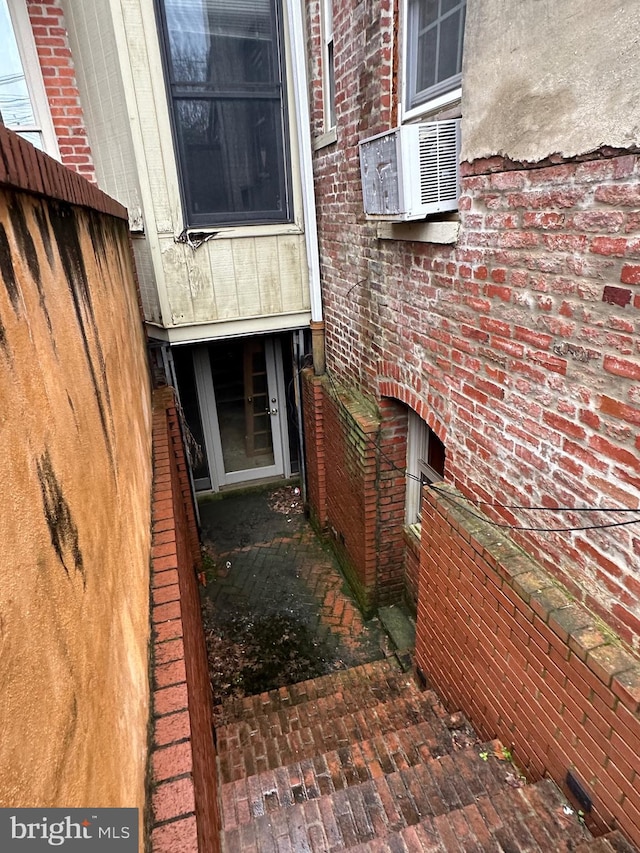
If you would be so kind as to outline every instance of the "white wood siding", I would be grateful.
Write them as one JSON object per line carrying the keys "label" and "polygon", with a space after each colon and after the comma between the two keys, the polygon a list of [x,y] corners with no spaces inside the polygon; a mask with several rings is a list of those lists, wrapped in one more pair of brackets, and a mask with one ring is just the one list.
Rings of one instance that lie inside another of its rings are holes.
{"label": "white wood siding", "polygon": [[[109,95],[110,113],[93,122],[95,133],[90,133],[101,185],[128,206],[134,200],[142,207],[146,237],[136,241],[136,255],[142,260],[146,318],[167,328],[196,324],[202,326],[203,337],[211,337],[211,324],[220,324],[219,335],[224,335],[224,323],[265,317],[265,329],[273,328],[275,316],[309,312],[310,301],[301,194],[293,84],[288,70],[288,99],[294,221],[285,225],[218,227],[216,235],[197,249],[176,241],[184,228],[177,169],[153,0],[99,0],[91,4],[78,0],[64,0],[68,21],[83,68],[79,80],[84,101],[96,103],[101,99],[109,69],[120,68],[110,85],[114,93]],[[148,292],[150,273],[155,281],[157,299]],[[289,39],[285,18],[285,43]],[[291,65],[287,48],[287,70]]]}
{"label": "white wood siding", "polygon": [[167,325],[179,325],[296,313],[309,310],[309,293],[305,278],[306,262],[303,237],[298,235],[283,235],[270,237],[223,239],[215,238],[196,249],[174,242],[173,238],[161,237],[161,252],[170,310]]}
{"label": "white wood siding", "polygon": [[[137,168],[130,120],[120,66],[118,47],[111,10],[110,0],[94,0],[90,3],[73,0],[63,0],[62,4],[73,56],[77,82],[82,98],[83,112],[96,170],[97,181],[101,188],[128,208],[131,223],[137,228],[143,220],[141,186]],[[146,318],[155,322],[160,322],[160,308],[150,248],[146,240],[135,239],[134,249],[142,302]]]}

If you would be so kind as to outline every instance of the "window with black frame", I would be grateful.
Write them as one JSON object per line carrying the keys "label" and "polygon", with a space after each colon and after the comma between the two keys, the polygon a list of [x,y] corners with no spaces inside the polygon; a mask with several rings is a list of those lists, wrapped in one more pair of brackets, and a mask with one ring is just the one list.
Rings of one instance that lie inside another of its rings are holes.
{"label": "window with black frame", "polygon": [[165,62],[177,154],[187,222],[191,226],[199,226],[285,222],[291,219],[288,163],[285,85],[280,0],[158,0],[165,48]]}

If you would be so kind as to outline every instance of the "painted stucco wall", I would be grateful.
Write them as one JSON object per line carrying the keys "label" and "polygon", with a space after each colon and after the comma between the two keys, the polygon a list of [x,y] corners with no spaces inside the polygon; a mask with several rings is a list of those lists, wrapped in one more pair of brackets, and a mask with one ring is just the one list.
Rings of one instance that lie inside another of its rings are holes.
{"label": "painted stucco wall", "polygon": [[640,103],[637,96],[637,82],[640,71],[640,4],[608,0],[587,3],[575,0],[468,0],[463,73],[463,160],[470,161],[499,154],[516,161],[536,162],[553,154],[574,156],[606,147],[627,148],[640,144]]}
{"label": "painted stucco wall", "polygon": [[[126,210],[82,180],[0,127],[0,443],[0,480],[2,484],[0,593],[0,806],[144,806],[149,700],[148,669],[151,454],[150,396],[144,343],[128,239]],[[45,192],[39,196],[20,190],[22,184]]]}

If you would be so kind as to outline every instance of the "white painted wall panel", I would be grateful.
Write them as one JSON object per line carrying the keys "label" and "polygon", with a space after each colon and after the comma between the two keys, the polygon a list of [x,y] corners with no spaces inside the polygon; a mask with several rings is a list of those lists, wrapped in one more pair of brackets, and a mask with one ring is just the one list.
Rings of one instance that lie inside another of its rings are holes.
{"label": "white painted wall panel", "polygon": [[211,269],[215,271],[215,280],[213,284],[218,314],[218,319],[223,320],[235,319],[241,316],[236,287],[236,277],[232,241],[226,240],[216,240],[206,244],[210,259]]}
{"label": "white painted wall panel", "polygon": [[307,285],[308,275],[304,242],[289,236],[284,236],[279,239],[279,254],[280,276],[282,292],[282,303],[284,311],[308,310],[309,306],[309,290]]}
{"label": "white painted wall panel", "polygon": [[279,237],[265,238],[256,239],[256,253],[261,306],[263,314],[270,315],[282,312],[282,284],[279,266]]}
{"label": "white painted wall panel", "polygon": [[255,250],[255,239],[247,239],[233,242],[232,246],[239,308],[242,316],[257,316],[262,314],[258,277],[257,262]]}

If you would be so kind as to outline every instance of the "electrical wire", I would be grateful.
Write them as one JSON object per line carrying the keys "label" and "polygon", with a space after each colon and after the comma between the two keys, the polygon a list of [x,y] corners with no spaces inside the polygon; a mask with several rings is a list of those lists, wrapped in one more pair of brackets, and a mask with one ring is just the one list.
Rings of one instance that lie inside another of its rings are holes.
{"label": "electrical wire", "polygon": [[[563,527],[544,527],[516,525],[501,523],[475,512],[461,500],[445,491],[437,488],[436,484],[432,484],[431,487],[449,501],[473,517],[498,528],[521,531],[538,532],[571,532],[620,527],[640,523],[640,517],[629,520],[599,524]],[[639,509],[633,510],[623,510],[621,511],[640,513]],[[500,504],[488,504],[495,507],[504,507]],[[589,509],[589,511],[599,511],[596,509]],[[571,507],[566,511],[574,511]]]}
{"label": "electrical wire", "polygon": [[[486,516],[475,512],[468,506],[459,499],[440,488],[434,482],[431,487],[450,502],[454,503],[470,515],[495,527],[503,529],[531,532],[577,532],[589,530],[604,529],[627,526],[633,524],[640,523],[640,517],[628,520],[589,525],[558,527],[547,527],[516,525],[494,521]],[[469,502],[479,506],[485,506],[497,509],[509,509],[525,511],[568,512],[640,513],[640,508],[590,507],[552,507],[513,505],[469,499]],[[394,461],[388,457],[376,440],[375,445],[378,452],[394,470],[423,485],[422,479],[407,470],[396,465]],[[326,375],[334,391],[338,403],[346,412],[350,414],[348,409],[340,397],[339,390],[330,372],[326,370]],[[365,438],[369,443],[374,444],[373,438]]]}

